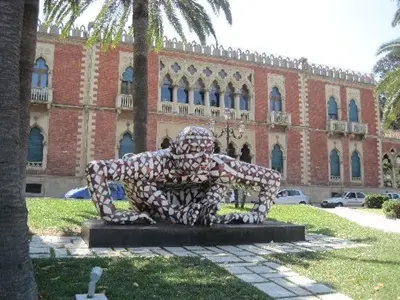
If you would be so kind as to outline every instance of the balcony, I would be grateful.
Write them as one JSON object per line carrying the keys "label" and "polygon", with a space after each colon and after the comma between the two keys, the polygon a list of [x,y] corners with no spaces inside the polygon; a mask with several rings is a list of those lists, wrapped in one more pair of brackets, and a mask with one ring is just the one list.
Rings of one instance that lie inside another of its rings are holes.
{"label": "balcony", "polygon": [[350,123],[350,133],[357,135],[364,135],[368,134],[368,125],[363,123],[351,122]]}
{"label": "balcony", "polygon": [[269,124],[273,127],[276,125],[283,126],[287,127],[291,125],[291,114],[287,112],[279,111],[272,111],[268,113],[268,124]]}
{"label": "balcony", "polygon": [[31,88],[31,98],[30,100],[32,104],[44,104],[49,108],[52,102],[53,98],[53,96],[52,89],[46,88]]}
{"label": "balcony", "polygon": [[116,106],[118,110],[132,110],[133,108],[133,102],[132,95],[122,94],[121,94],[117,96],[116,102]]}
{"label": "balcony", "polygon": [[41,170],[43,167],[43,162],[41,161],[35,162],[27,161],[27,168],[30,169],[37,170]]}
{"label": "balcony", "polygon": [[327,129],[331,134],[334,133],[339,133],[346,134],[348,131],[348,123],[344,121],[331,119],[327,121]]}

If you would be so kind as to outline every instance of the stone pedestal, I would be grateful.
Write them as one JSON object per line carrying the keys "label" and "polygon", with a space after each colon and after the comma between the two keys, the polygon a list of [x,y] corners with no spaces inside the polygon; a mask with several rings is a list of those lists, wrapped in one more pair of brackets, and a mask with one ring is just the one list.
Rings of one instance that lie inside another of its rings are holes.
{"label": "stone pedestal", "polygon": [[231,245],[276,242],[284,242],[305,241],[305,227],[302,225],[291,224],[268,220],[261,224],[234,224],[230,225],[216,224],[210,227],[201,226],[201,225],[191,227],[186,225],[172,224],[167,221],[159,221],[154,225],[107,225],[101,220],[88,220],[82,224],[81,235],[89,247],[162,247],[185,246],[202,246]]}

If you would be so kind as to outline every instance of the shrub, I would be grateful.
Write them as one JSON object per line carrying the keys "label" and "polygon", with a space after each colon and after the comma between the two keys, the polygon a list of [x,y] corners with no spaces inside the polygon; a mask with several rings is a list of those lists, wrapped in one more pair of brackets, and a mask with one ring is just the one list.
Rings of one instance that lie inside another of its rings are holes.
{"label": "shrub", "polygon": [[390,200],[383,203],[383,211],[388,218],[400,218],[400,201],[392,200]]}
{"label": "shrub", "polygon": [[368,208],[382,208],[383,203],[389,200],[389,199],[386,195],[376,194],[370,194],[372,195],[368,195],[365,199],[365,206]]}

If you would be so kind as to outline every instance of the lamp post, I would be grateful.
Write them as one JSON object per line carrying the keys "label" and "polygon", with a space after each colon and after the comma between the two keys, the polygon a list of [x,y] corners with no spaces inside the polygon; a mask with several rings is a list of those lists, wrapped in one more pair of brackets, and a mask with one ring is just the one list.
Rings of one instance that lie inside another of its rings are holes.
{"label": "lamp post", "polygon": [[[237,129],[239,133],[237,133],[235,128],[230,123],[231,117],[231,113],[229,109],[225,109],[224,114],[224,118],[226,122],[226,125],[219,133],[215,131],[215,119],[212,118],[210,121],[210,130],[214,137],[218,139],[222,137],[225,133],[226,137],[226,155],[230,156],[236,159],[237,155],[235,157],[229,153],[229,147],[231,136],[237,140],[242,138],[246,125],[242,119]],[[239,206],[239,192],[237,188],[234,189],[235,207],[238,208]],[[246,200],[246,192],[244,192],[242,201],[241,205],[242,209]]]}
{"label": "lamp post", "polygon": [[[231,137],[235,138],[236,139],[241,139],[243,136],[244,131],[246,127],[246,126],[243,120],[242,119],[237,129],[239,133],[237,133],[235,128],[230,123],[231,118],[231,114],[229,109],[225,109],[224,114],[223,116],[226,122],[226,126],[218,133],[215,129],[215,120],[213,117],[210,121],[210,130],[214,137],[218,139],[225,135],[226,135],[226,154],[228,155],[229,146]],[[237,157],[232,157],[235,158]]]}

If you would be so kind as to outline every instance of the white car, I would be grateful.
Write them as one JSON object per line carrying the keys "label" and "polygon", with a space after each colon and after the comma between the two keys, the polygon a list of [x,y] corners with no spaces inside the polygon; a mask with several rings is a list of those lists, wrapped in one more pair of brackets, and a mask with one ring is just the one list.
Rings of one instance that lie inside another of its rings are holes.
{"label": "white car", "polygon": [[323,201],[321,204],[321,207],[328,208],[332,207],[353,206],[364,206],[364,201],[366,196],[365,194],[361,192],[347,191],[337,195],[336,196]]}
{"label": "white car", "polygon": [[399,201],[400,199],[400,198],[399,194],[395,193],[386,193],[385,195],[391,200],[395,200]]}
{"label": "white car", "polygon": [[304,194],[301,190],[293,189],[283,189],[278,191],[276,199],[274,200],[274,204],[310,204],[310,198]]}

